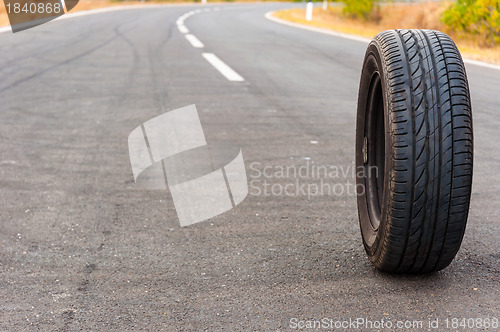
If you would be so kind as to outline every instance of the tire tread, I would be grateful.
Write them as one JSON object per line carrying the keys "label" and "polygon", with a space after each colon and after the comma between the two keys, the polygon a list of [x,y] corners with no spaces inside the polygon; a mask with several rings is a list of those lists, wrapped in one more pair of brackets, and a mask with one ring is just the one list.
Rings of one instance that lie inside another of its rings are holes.
{"label": "tire tread", "polygon": [[[380,249],[371,259],[376,266],[387,271],[403,273],[426,273],[444,268],[452,261],[458,250],[462,241],[467,220],[472,184],[473,150],[472,115],[467,78],[463,61],[453,41],[445,34],[437,31],[412,29],[384,31],[375,37],[374,42],[378,43],[382,58],[389,102],[389,131],[392,139],[390,167],[386,214],[386,228]],[[403,218],[400,211],[407,211]]]}

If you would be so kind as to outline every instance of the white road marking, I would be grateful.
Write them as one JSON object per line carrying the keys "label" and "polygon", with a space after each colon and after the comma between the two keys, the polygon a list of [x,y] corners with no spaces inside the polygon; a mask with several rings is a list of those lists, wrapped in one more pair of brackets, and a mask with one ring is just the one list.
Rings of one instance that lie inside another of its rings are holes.
{"label": "white road marking", "polygon": [[177,23],[177,27],[180,32],[184,34],[188,34],[190,32],[188,28],[182,23]]}
{"label": "white road marking", "polygon": [[195,36],[191,34],[186,34],[185,37],[191,44],[193,47],[198,48],[203,48],[204,46],[204,44]]}
{"label": "white road marking", "polygon": [[[53,20],[53,22],[63,20],[84,16],[97,14],[117,11],[128,10],[146,9],[157,8],[179,7],[196,6],[196,4],[181,4],[161,4],[135,5],[128,5],[109,7],[102,8],[82,11],[76,12],[71,12],[58,17]],[[3,27],[0,27],[0,33],[12,31],[11,25]]]}
{"label": "white road marking", "polygon": [[[189,34],[189,30],[184,24],[186,19],[192,16],[201,12],[200,8],[197,10],[193,10],[186,13],[179,17],[176,22],[178,30],[182,33],[185,34]],[[200,48],[203,47],[203,44],[193,36],[192,36],[199,42],[195,44],[199,46],[195,46],[191,41],[186,35],[186,37],[191,43],[194,47]],[[205,10],[210,11],[210,8]]]}
{"label": "white road marking", "polygon": [[245,81],[244,78],[237,73],[220,59],[215,55],[211,53],[202,53],[203,57],[224,76],[230,81],[239,82],[241,82]]}
{"label": "white road marking", "polygon": [[497,65],[484,62],[466,58],[462,60],[465,62],[463,63],[470,64],[471,64],[484,67],[493,69],[500,70],[500,65]]}
{"label": "white road marking", "polygon": [[[320,33],[351,40],[367,43],[371,42],[371,39],[361,37],[337,32],[330,30],[319,28],[307,26],[300,24],[290,22],[277,18],[273,16],[274,11],[270,11],[265,14],[265,18],[274,22],[314,32]],[[500,65],[497,65],[475,60],[465,58],[463,61],[467,64],[471,64],[479,66],[493,69],[500,70]]]}

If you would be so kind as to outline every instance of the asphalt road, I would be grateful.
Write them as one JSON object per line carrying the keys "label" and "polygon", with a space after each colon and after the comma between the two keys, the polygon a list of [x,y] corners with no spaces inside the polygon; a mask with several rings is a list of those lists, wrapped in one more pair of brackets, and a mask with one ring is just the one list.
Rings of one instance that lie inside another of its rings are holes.
{"label": "asphalt road", "polygon": [[[206,46],[202,49],[194,48],[176,26],[177,17],[198,7],[186,6],[125,10],[55,21],[21,33],[0,33],[0,326],[0,330],[65,330],[72,331],[141,330],[255,330],[264,331],[289,330],[291,319],[353,319],[421,321],[427,330],[429,320],[438,318],[441,331],[446,318],[500,318],[500,235],[498,216],[500,209],[500,120],[498,116],[500,71],[473,65],[467,65],[473,104],[475,139],[475,174],[469,222],[463,245],[454,263],[439,273],[417,276],[384,274],[374,269],[365,255],[358,226],[355,196],[346,193],[335,195],[258,195],[257,189],[265,178],[256,176],[266,167],[325,165],[346,169],[354,164],[354,129],[358,83],[366,44],[277,24],[264,18],[266,11],[292,6],[288,4],[216,5],[219,9],[196,14],[185,21],[186,27]],[[196,103],[208,142],[232,143],[242,148],[249,179],[257,181],[246,200],[233,209],[208,221],[181,229],[169,192],[140,189],[133,181],[127,146],[128,134],[141,123],[167,111]],[[244,82],[230,82],[202,57],[203,51],[215,54],[244,78]],[[343,186],[354,181],[351,173],[328,181]],[[268,183],[282,186],[297,179],[273,176]],[[317,183],[317,177],[300,177],[301,184]]]}

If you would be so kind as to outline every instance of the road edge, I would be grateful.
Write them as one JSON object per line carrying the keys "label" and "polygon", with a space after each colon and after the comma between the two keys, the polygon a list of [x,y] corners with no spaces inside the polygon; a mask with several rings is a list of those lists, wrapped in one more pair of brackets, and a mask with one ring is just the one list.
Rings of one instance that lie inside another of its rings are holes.
{"label": "road edge", "polygon": [[310,31],[329,35],[346,39],[348,39],[360,42],[368,43],[372,40],[367,38],[342,33],[331,30],[320,28],[307,26],[302,24],[290,22],[273,16],[276,11],[270,11],[265,14],[265,18],[271,21],[285,25]]}
{"label": "road edge", "polygon": [[[134,9],[155,8],[166,7],[186,7],[199,6],[199,4],[193,3],[180,3],[178,4],[152,4],[142,5],[144,4],[130,5],[116,6],[99,8],[95,9],[85,10],[75,12],[71,12],[60,16],[50,21],[56,21],[68,19],[83,16],[103,13],[115,11],[127,10]],[[10,24],[9,26],[0,27],[0,33],[12,31]]]}
{"label": "road edge", "polygon": [[[281,24],[314,32],[333,36],[365,43],[368,43],[372,40],[367,38],[342,33],[331,30],[320,28],[307,26],[302,24],[290,22],[285,20],[274,17],[273,14],[277,11],[269,11],[264,15],[266,19]],[[464,63],[483,67],[493,69],[500,70],[500,65],[497,65],[473,59],[463,58]]]}

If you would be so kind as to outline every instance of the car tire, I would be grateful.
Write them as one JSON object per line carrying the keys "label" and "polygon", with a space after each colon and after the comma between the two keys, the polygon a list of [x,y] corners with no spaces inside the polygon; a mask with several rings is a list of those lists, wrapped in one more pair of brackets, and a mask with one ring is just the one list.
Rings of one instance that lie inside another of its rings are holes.
{"label": "car tire", "polygon": [[473,158],[473,143],[472,116],[468,83],[464,66],[460,53],[450,37],[439,31],[413,29],[409,30],[390,30],[379,33],[368,46],[364,60],[360,83],[357,114],[356,135],[357,204],[362,236],[365,249],[372,263],[380,270],[399,273],[427,273],[443,269],[451,263],[459,249],[465,232],[471,194]]}

